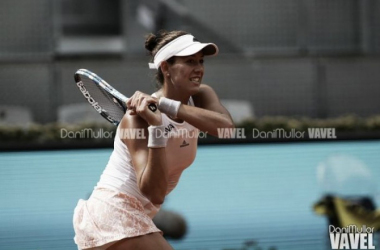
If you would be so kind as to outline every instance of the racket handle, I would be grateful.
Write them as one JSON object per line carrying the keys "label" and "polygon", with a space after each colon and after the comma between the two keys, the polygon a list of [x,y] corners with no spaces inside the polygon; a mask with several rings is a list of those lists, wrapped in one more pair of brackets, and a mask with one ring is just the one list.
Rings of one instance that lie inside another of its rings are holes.
{"label": "racket handle", "polygon": [[153,112],[154,112],[158,109],[157,108],[156,104],[152,103],[148,105],[148,108]]}

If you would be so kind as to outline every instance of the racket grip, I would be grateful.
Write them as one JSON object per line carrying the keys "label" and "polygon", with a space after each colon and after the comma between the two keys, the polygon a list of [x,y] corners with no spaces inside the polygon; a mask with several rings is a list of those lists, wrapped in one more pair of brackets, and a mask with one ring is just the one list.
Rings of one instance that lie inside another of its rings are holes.
{"label": "racket grip", "polygon": [[148,105],[148,108],[153,112],[155,112],[157,109],[157,105],[153,103],[152,103]]}

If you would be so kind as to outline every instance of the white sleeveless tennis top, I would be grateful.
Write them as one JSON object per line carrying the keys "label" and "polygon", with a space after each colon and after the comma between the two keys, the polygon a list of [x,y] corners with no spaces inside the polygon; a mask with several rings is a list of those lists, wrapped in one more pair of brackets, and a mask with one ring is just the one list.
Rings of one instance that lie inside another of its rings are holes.
{"label": "white sleeveless tennis top", "polygon": [[[96,187],[105,187],[137,198],[143,205],[147,214],[153,218],[160,208],[160,205],[152,204],[141,192],[138,188],[135,170],[132,164],[132,159],[129,151],[127,147],[120,138],[120,129],[118,126],[116,133],[113,152],[110,157],[109,161],[99,180]],[[166,156],[168,169],[169,181],[167,192],[168,195],[176,186],[183,171],[195,160],[199,130],[193,126],[186,122],[179,123],[172,120],[162,112],[162,120],[166,133],[170,133],[166,149]],[[191,96],[188,104],[194,106]]]}

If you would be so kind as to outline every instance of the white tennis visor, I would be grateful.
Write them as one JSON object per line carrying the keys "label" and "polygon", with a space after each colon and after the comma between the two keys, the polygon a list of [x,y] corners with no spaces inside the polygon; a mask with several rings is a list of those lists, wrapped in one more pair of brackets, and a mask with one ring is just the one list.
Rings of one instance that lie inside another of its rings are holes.
{"label": "white tennis visor", "polygon": [[153,63],[149,63],[149,69],[158,69],[163,61],[165,61],[174,56],[187,56],[192,55],[202,50],[205,56],[214,56],[218,54],[219,50],[215,44],[211,43],[202,43],[196,40],[194,36],[189,34],[178,37],[161,48],[156,54],[154,58]]}

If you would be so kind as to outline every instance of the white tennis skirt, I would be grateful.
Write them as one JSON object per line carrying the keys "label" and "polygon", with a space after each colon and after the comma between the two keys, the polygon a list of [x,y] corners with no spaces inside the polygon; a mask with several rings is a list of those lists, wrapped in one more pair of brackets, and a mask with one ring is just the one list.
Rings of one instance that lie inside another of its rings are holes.
{"label": "white tennis skirt", "polygon": [[144,212],[144,208],[140,201],[134,197],[105,188],[95,188],[92,194],[88,200],[79,200],[74,212],[73,223],[75,234],[74,240],[79,249],[105,249],[114,243],[122,239],[144,235],[156,232],[162,233],[155,225],[150,217]]}

